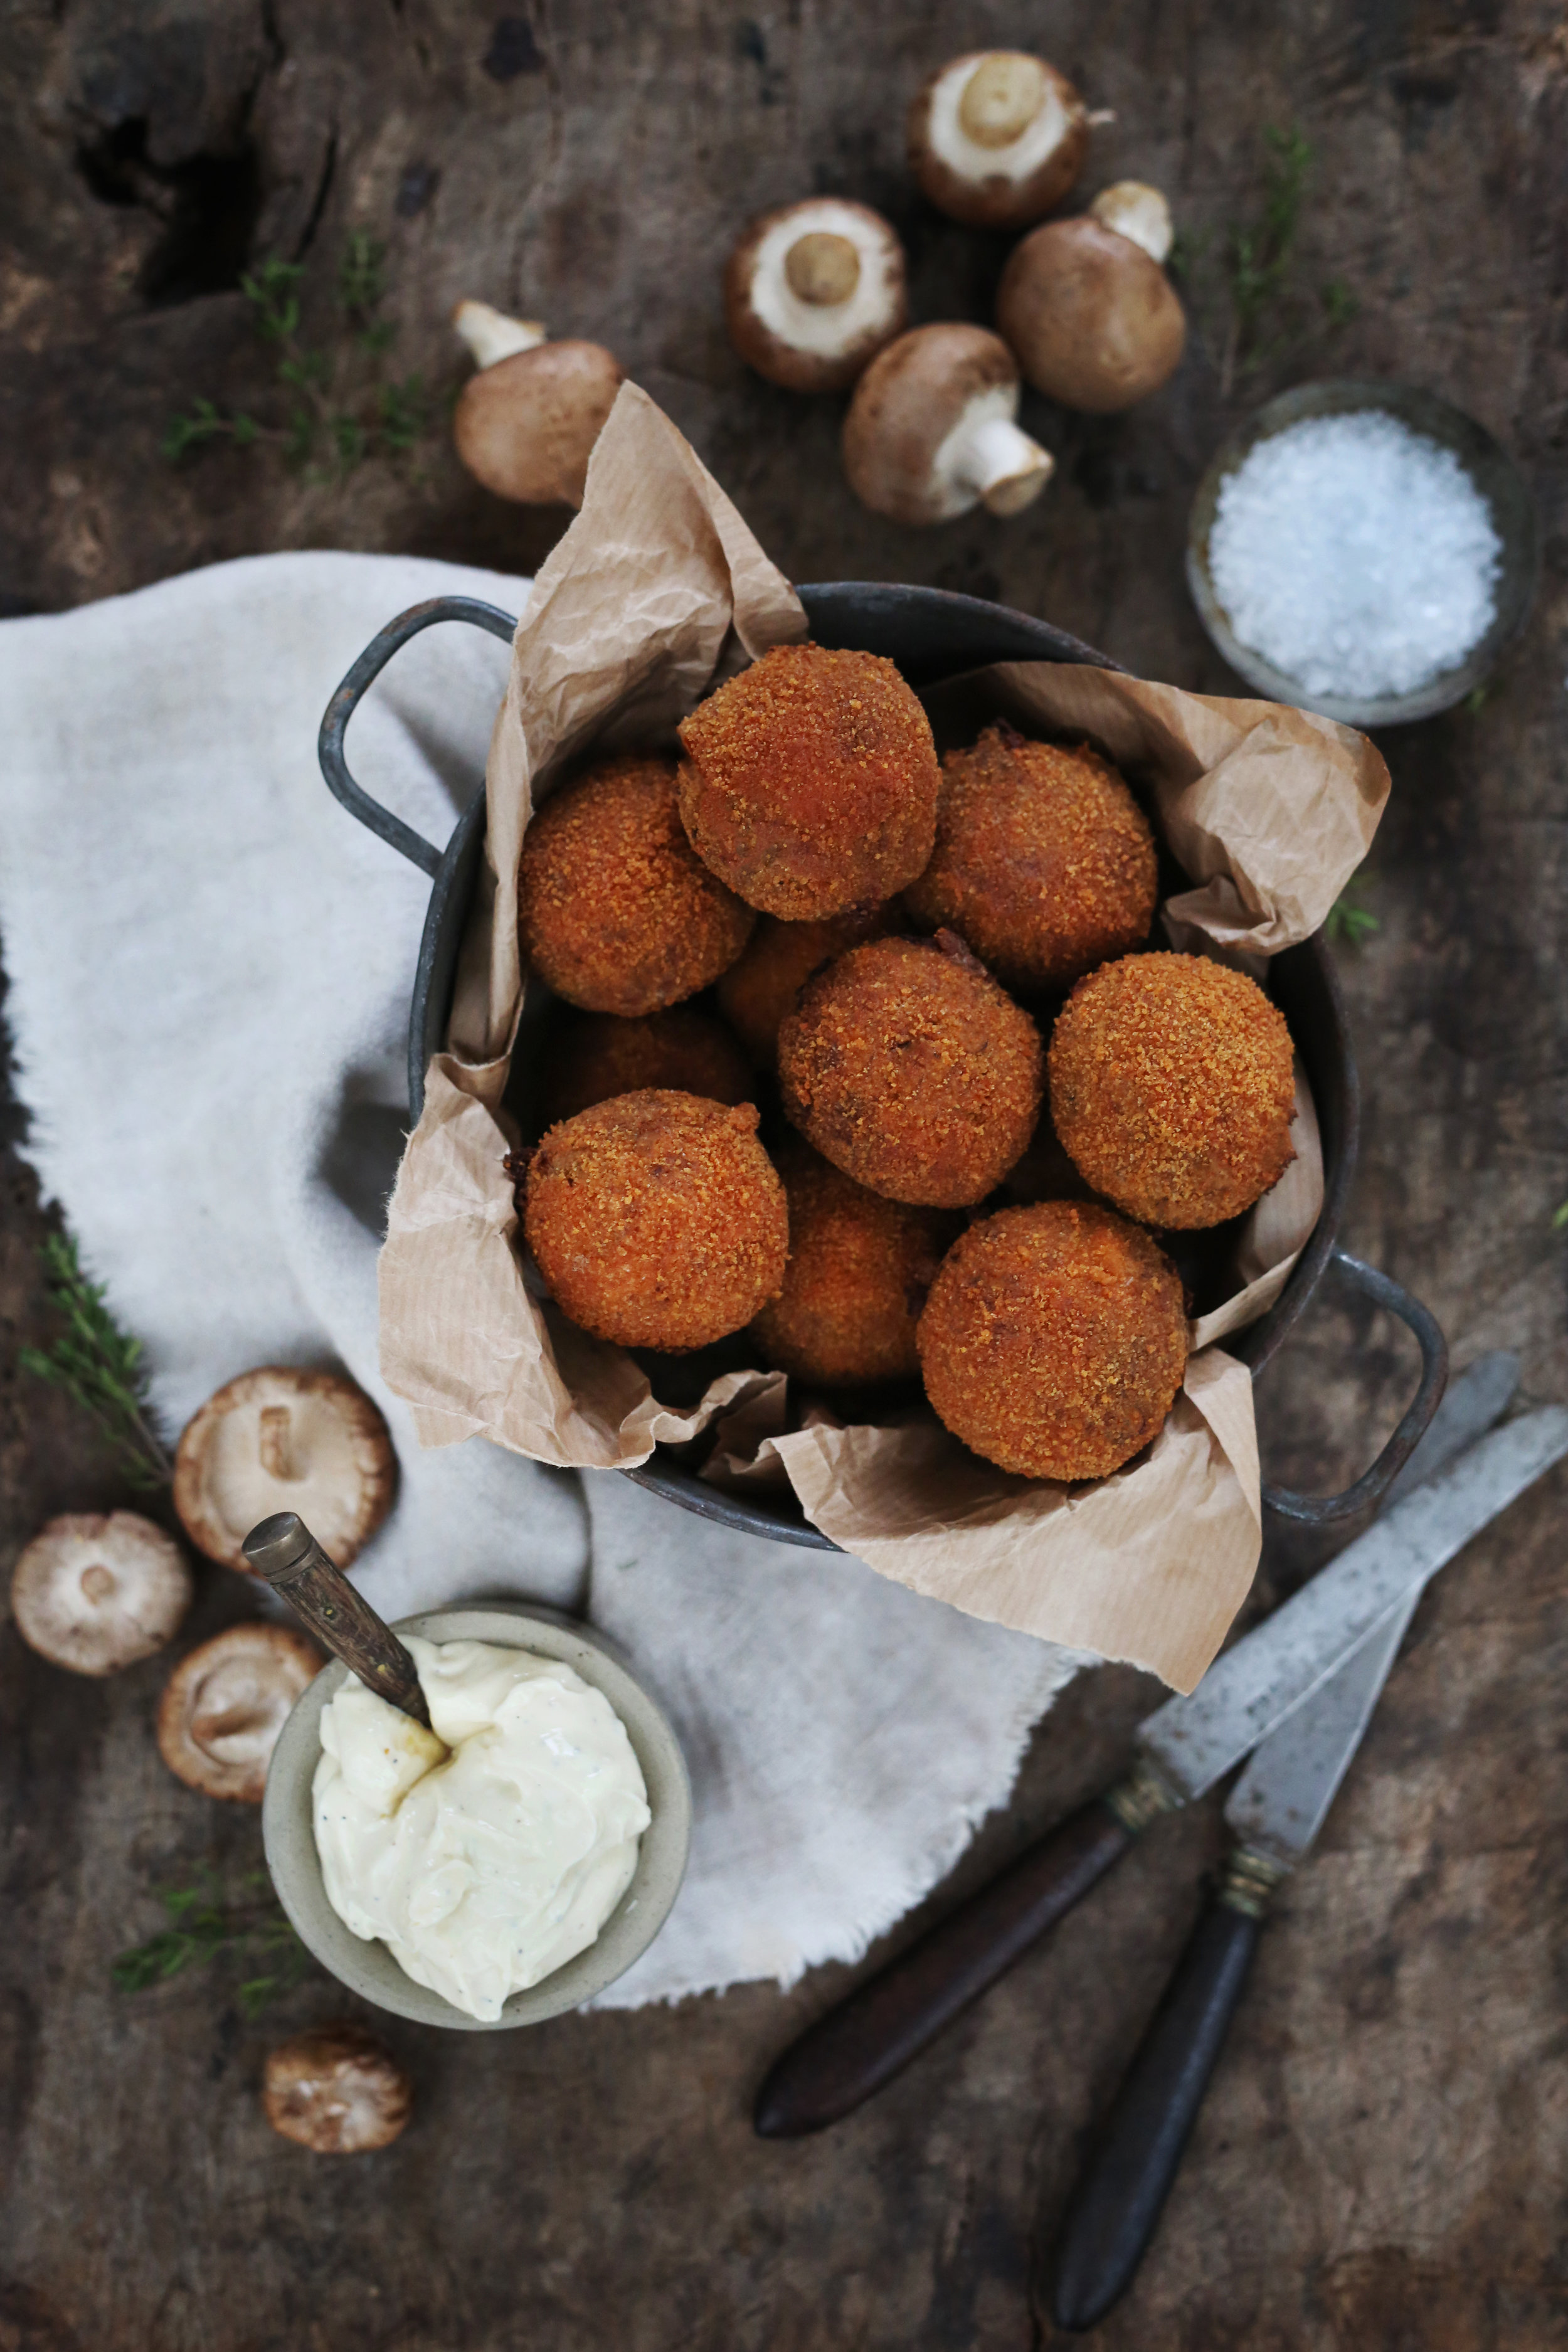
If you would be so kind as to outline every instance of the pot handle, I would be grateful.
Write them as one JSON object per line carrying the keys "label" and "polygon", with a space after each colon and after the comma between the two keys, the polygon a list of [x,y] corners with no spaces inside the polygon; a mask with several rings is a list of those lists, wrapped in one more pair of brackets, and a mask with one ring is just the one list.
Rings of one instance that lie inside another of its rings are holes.
{"label": "pot handle", "polygon": [[1445,1338],[1431,1311],[1387,1275],[1336,1247],[1329,1262],[1359,1291],[1398,1317],[1415,1335],[1421,1351],[1422,1373],[1416,1394],[1373,1465],[1353,1484],[1337,1495],[1316,1497],[1267,1486],[1261,1490],[1264,1502],[1279,1516],[1308,1525],[1324,1526],[1350,1517],[1379,1501],[1408,1458],[1431,1421],[1443,1396],[1447,1376],[1447,1350]]}
{"label": "pot handle", "polygon": [[350,773],[343,751],[347,727],[366,689],[396,652],[425,628],[443,621],[465,621],[510,644],[517,627],[516,620],[499,608],[473,598],[453,595],[434,598],[413,606],[386,625],[358,657],[330,700],[319,735],[319,757],[325,781],[334,795],[361,823],[433,877],[438,872],[444,853],[365,793]]}

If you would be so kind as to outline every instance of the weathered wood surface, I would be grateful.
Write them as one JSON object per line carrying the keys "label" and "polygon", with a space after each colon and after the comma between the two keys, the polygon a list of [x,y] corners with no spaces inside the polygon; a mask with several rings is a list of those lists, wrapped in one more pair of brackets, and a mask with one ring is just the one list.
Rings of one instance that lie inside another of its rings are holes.
{"label": "weathered wood surface", "polygon": [[[253,403],[265,378],[234,276],[247,252],[302,257],[313,317],[351,226],[387,241],[402,367],[456,382],[444,315],[467,292],[608,341],[684,428],[793,575],[927,579],[1039,611],[1152,676],[1229,691],[1188,607],[1179,567],[1185,510],[1202,462],[1241,409],[1301,375],[1366,371],[1434,383],[1484,419],[1523,459],[1541,497],[1548,560],[1537,619],[1486,705],[1389,739],[1396,792],[1373,860],[1376,936],[1344,961],[1367,1094],[1363,1164],[1347,1239],[1427,1297],[1464,1360],[1490,1344],[1521,1348],[1531,1396],[1568,1395],[1560,1201],[1568,1191],[1568,1022],[1558,962],[1564,912],[1568,37],[1548,0],[1326,0],[1314,8],[935,5],[585,5],[290,0],[11,0],[0,58],[0,591],[7,612],[60,607],[233,554],[296,544],[405,548],[526,569],[561,526],[485,499],[438,446],[420,467],[368,464],[346,485],[300,483],[268,454],[217,451],[173,474],[155,447],[169,413],[199,394]],[[385,2021],[416,2080],[416,2121],[392,2150],[342,2164],[311,2158],[270,2134],[257,2095],[268,2041],[343,2006],[318,1979],[252,2026],[235,2006],[236,1970],[115,1996],[108,1958],[159,1924],[151,1891],[207,1861],[237,1874],[258,1852],[255,1817],[202,1802],[163,1771],[149,1737],[161,1664],[100,1685],[50,1669],[0,1636],[6,1785],[0,2346],[16,2352],[252,2352],[354,2341],[372,2352],[750,2352],[1030,2346],[1029,2247],[1065,2194],[1079,2135],[1130,2053],[1218,1843],[1212,1811],[1166,1824],[937,2052],[848,2126],[795,2147],[755,2143],[746,2110],[766,2061],[849,1979],[845,1969],[645,2015],[567,2020],[510,2037],[444,2039]],[[1285,1895],[1159,2241],[1107,2347],[1421,2347],[1424,2352],[1568,2346],[1561,2241],[1567,2098],[1556,1944],[1568,1890],[1568,1780],[1559,1727],[1567,1654],[1560,1476],[1468,1554],[1428,1596],[1354,1776],[1310,1866]],[[1058,482],[1026,518],[912,534],[862,515],[841,486],[833,404],[797,402],[745,378],[722,341],[715,272],[738,222],[761,205],[829,187],[880,204],[910,237],[917,316],[983,312],[1001,254],[920,208],[900,166],[901,108],[924,68],[961,46],[1021,38],[1040,45],[1115,113],[1085,186],[1132,173],[1160,180],[1213,253],[1258,205],[1262,127],[1297,121],[1317,151],[1283,347],[1220,398],[1215,324],[1169,392],[1124,421],[1030,415],[1061,460]],[[15,1158],[0,1202],[0,1569],[48,1513],[118,1497],[71,1409],[14,1372],[14,1345],[46,1329],[34,1254],[45,1220]],[[1259,1391],[1269,1471],[1324,1486],[1358,1468],[1411,1373],[1405,1343],[1326,1298]],[[1152,1688],[1114,1669],[1083,1682],[1038,1738],[1012,1808],[986,1826],[955,1883],[969,1882],[1101,1780]],[[237,1580],[212,1570],[189,1639],[247,1605]],[[1258,1605],[1310,1564],[1307,1545],[1275,1539]],[[1360,300],[1353,322],[1330,333],[1319,289],[1340,278]]]}

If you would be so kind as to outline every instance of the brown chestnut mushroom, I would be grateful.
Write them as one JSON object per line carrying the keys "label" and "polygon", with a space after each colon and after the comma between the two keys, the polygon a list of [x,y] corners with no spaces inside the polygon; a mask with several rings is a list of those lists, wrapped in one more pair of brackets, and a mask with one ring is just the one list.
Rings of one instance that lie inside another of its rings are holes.
{"label": "brown chestnut mushroom", "polygon": [[295,1702],[327,1661],[314,1644],[292,1628],[253,1621],[232,1625],[190,1653],[174,1670],[160,1701],[156,1727],[158,1748],[170,1769],[188,1786],[210,1796],[243,1802],[261,1803],[271,1751]]}
{"label": "brown chestnut mushroom", "polygon": [[280,2135],[317,2153],[333,2155],[366,2152],[388,2146],[404,2130],[411,2113],[412,2087],[408,2075],[379,2042],[351,2020],[320,2025],[295,2035],[268,2053],[264,2066],[263,2102],[267,2119]]}
{"label": "brown chestnut mushroom", "polygon": [[1015,248],[1003,273],[997,298],[997,324],[1031,384],[1072,409],[1097,414],[1121,412],[1151,394],[1175,372],[1185,342],[1185,319],[1180,301],[1148,245],[1130,231],[1129,220],[1153,228],[1148,205],[1121,206],[1121,226],[1091,214],[1038,227]]}
{"label": "brown chestnut mushroom", "polygon": [[847,388],[903,327],[907,315],[904,251],[894,230],[882,216],[860,204],[824,197],[777,208],[753,219],[731,255],[724,272],[725,320],[738,355],[767,380],[790,390],[821,394]]}
{"label": "brown chestnut mushroom", "polygon": [[968,53],[942,67],[928,79],[910,108],[907,133],[910,165],[925,195],[939,210],[969,226],[1001,230],[1020,229],[1038,221],[1068,194],[1082,168],[1089,139],[1089,119],[1079,92],[1058,70],[1036,57],[1014,50]]}
{"label": "brown chestnut mushroom", "polygon": [[549,341],[537,323],[514,320],[483,304],[465,300],[454,313],[454,324],[479,362],[479,372],[464,385],[454,412],[454,437],[458,457],[470,473],[492,493],[517,503],[582,505],[589,457],[625,378],[613,354],[596,343],[577,340]]}
{"label": "brown chestnut mushroom", "polygon": [[287,1509],[304,1518],[336,1565],[346,1569],[384,1520],[394,1498],[396,1465],[390,1435],[376,1405],[347,1377],[324,1371],[268,1366],[240,1376],[217,1391],[186,1426],[176,1448],[173,1500],[185,1529],[200,1550],[220,1563],[249,1572],[241,1547],[246,1533],[263,1518]]}
{"label": "brown chestnut mushroom", "polygon": [[51,1520],[23,1551],[14,1572],[11,1591],[13,1614],[19,1634],[36,1652],[69,1671],[93,1676],[110,1675],[155,1653],[172,1639],[188,1611],[195,1591],[192,1572],[178,1547],[165,1532],[140,1515],[121,1509],[110,1514],[67,1514]]}
{"label": "brown chestnut mushroom", "polygon": [[858,386],[843,428],[843,456],[849,485],[866,506],[898,521],[924,525],[957,517],[981,503],[998,517],[1016,514],[1040,492],[1055,468],[1053,457],[1016,425],[1020,385],[1016,362],[1002,339],[984,329],[956,322],[918,327],[899,339],[873,362]]}

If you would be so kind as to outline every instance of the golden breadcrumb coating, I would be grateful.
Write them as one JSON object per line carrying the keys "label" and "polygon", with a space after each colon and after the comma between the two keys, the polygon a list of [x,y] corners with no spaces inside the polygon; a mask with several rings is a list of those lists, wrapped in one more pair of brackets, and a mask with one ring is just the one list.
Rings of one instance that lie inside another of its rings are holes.
{"label": "golden breadcrumb coating", "polygon": [[678,1003],[709,984],[741,953],[756,918],[694,855],[679,817],[674,760],[649,753],[605,760],[558,789],[543,803],[525,833],[520,869],[520,941],[524,965],[568,1002],[589,1010],[633,1017]]}
{"label": "golden breadcrumb coating", "polygon": [[743,1055],[724,1024],[688,1004],[634,1018],[565,1010],[551,1025],[542,1062],[542,1087],[545,1125],[554,1124],[616,1096],[653,1088],[684,1092],[730,1106],[752,1099],[756,1086]]}
{"label": "golden breadcrumb coating", "polygon": [[797,1139],[785,1147],[777,1162],[789,1203],[790,1253],[783,1290],[750,1327],[766,1361],[806,1384],[826,1387],[867,1386],[913,1378],[919,1370],[914,1332],[925,1295],[959,1223],[952,1213],[898,1203],[864,1190]]}
{"label": "golden breadcrumb coating", "polygon": [[851,946],[897,928],[897,907],[862,908],[820,921],[786,923],[766,916],[760,919],[743,953],[718,982],[717,995],[725,1017],[758,1068],[775,1067],[779,1024],[795,1004],[801,988],[811,974]]}
{"label": "golden breadcrumb coating", "polygon": [[933,942],[883,939],[849,950],[810,980],[779,1033],[779,1074],[786,1115],[823,1155],[858,1181],[894,1200],[948,1208],[977,1202],[998,1183],[1027,1147],[1044,1094],[1044,1055],[1036,1025],[950,933]]}
{"label": "golden breadcrumb coating", "polygon": [[1002,1211],[971,1227],[943,1260],[919,1325],[918,1349],[928,1398],[943,1424],[976,1454],[1017,1475],[1070,1481],[1108,1476],[1157,1435],[1182,1384],[1187,1351],[1187,1327],[1181,1278],[1151,1237],[1110,1211],[1088,1203],[1054,1202]]}
{"label": "golden breadcrumb coating", "polygon": [[904,892],[904,906],[921,928],[952,927],[1008,987],[1028,991],[1064,988],[1081,974],[1140,944],[1149,934],[1157,898],[1155,844],[1150,824],[1117,770],[1085,745],[1072,750],[1027,740],[1005,722],[987,728],[973,747],[943,757],[934,856],[922,876]]}
{"label": "golden breadcrumb coating", "polygon": [[1295,1108],[1291,1040],[1283,1016],[1250,978],[1206,958],[1166,952],[1125,957],[1079,982],[1056,1024],[1049,1053],[1050,1108],[1058,1139],[1089,1184],[1128,1213],[1150,1224],[1178,1229],[1213,1226],[1239,1214],[1272,1187],[1296,1155],[1289,1132]]}
{"label": "golden breadcrumb coating", "polygon": [[572,1320],[595,1336],[623,1346],[679,1351],[699,1348],[745,1326],[782,1287],[789,1243],[784,1189],[757,1139],[755,1106],[725,1107],[683,1092],[652,1089],[604,1101],[549,1130],[526,1167],[525,1237],[556,1303]]}
{"label": "golden breadcrumb coating", "polygon": [[917,698],[889,659],[807,644],[776,646],[718,690],[681,724],[680,811],[692,845],[713,872],[755,908],[785,920],[815,920],[890,898],[924,870],[933,845],[939,771],[930,724]]}

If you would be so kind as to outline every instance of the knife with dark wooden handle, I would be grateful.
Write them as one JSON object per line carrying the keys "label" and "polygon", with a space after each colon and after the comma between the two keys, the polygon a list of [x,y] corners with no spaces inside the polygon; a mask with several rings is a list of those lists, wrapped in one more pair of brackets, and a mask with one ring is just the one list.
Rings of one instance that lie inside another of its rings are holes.
{"label": "knife with dark wooden handle", "polygon": [[1170,1801],[1152,1799],[1136,1772],[1103,1797],[1091,1801],[1031,1845],[994,1879],[932,1927],[804,2034],[778,2060],[762,2086],[753,2112],[758,2134],[777,2138],[805,2136],[837,2121],[884,2085],[1016,1963],[1129,1850],[1138,1831]]}
{"label": "knife with dark wooden handle", "polygon": [[1155,2230],[1246,1983],[1259,1937],[1269,1878],[1254,1867],[1262,1858],[1237,1853],[1215,1897],[1205,1908],[1130,2066],[1065,2219],[1057,2248],[1050,2314],[1058,2326],[1076,2331],[1094,2327],[1125,2291]]}

